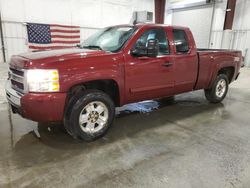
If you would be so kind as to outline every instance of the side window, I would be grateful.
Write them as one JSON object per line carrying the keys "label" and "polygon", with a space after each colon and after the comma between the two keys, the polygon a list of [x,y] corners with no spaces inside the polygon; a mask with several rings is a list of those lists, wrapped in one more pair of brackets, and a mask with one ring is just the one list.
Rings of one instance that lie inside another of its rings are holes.
{"label": "side window", "polygon": [[173,31],[174,39],[174,43],[176,47],[176,52],[179,53],[187,53],[189,51],[189,47],[188,40],[186,33],[184,30],[174,29]]}
{"label": "side window", "polygon": [[162,29],[151,29],[149,30],[144,32],[136,42],[135,46],[140,48],[141,49],[146,49],[147,45],[147,41],[150,39],[157,39],[159,43],[159,55],[165,55],[169,54],[169,46],[166,34],[164,30]]}

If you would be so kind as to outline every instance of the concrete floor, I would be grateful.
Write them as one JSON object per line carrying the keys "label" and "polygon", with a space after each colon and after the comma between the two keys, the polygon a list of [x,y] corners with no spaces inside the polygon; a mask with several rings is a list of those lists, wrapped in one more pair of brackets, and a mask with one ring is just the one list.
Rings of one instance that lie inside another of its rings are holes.
{"label": "concrete floor", "polygon": [[11,114],[6,103],[0,105],[0,187],[113,187],[150,187],[199,188],[250,187],[250,69],[244,68],[238,81],[231,85],[227,98],[221,104],[211,105],[204,99],[203,91],[199,91],[176,96],[175,101],[169,102],[165,100],[149,101],[125,106],[117,110],[117,117],[113,126],[105,137],[92,143],[79,143],[71,139],[63,130],[60,125],[39,124],[23,119],[17,115]]}

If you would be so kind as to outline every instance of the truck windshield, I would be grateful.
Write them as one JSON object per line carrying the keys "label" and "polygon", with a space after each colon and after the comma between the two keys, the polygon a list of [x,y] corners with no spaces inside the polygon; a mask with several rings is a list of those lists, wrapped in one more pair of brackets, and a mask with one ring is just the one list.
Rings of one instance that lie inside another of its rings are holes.
{"label": "truck windshield", "polygon": [[133,34],[136,30],[136,27],[125,26],[122,26],[118,27],[110,27],[102,29],[97,32],[85,40],[80,46],[82,48],[94,49],[98,49],[106,51],[115,52],[119,51],[124,45],[126,42]]}

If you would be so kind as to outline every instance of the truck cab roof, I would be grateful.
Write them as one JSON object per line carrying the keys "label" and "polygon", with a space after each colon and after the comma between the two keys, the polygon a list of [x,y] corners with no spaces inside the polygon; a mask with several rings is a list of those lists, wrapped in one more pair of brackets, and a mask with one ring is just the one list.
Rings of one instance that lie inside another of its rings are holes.
{"label": "truck cab roof", "polygon": [[182,26],[171,25],[163,24],[162,24],[146,23],[139,23],[135,24],[129,24],[115,25],[112,27],[117,27],[121,26],[120,27],[122,26],[127,27],[125,26],[130,27],[131,27],[135,26],[139,28],[143,28],[154,27],[162,27],[176,29],[181,29],[185,30],[190,28]]}

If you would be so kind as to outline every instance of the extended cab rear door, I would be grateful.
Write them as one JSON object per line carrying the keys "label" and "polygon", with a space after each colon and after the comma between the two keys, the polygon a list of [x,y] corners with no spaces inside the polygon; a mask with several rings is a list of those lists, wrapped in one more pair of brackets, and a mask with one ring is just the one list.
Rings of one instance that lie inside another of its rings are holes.
{"label": "extended cab rear door", "polygon": [[193,90],[194,87],[196,82],[198,71],[198,58],[196,50],[196,48],[193,36],[190,30],[185,28],[179,27],[175,27],[172,31],[174,50],[175,56],[174,61],[174,65],[175,85],[175,94]]}
{"label": "extended cab rear door", "polygon": [[171,54],[169,44],[168,37],[164,27],[157,26],[144,29],[135,36],[133,40],[132,48],[137,45],[141,45],[141,47],[146,47],[147,41],[150,39],[158,39],[160,47],[158,57],[149,57],[145,56],[141,57],[136,57],[129,53],[125,55],[125,84],[126,96],[127,102],[141,101],[141,100],[157,98],[165,96],[171,95],[173,91],[174,83],[173,61],[173,57]]}

